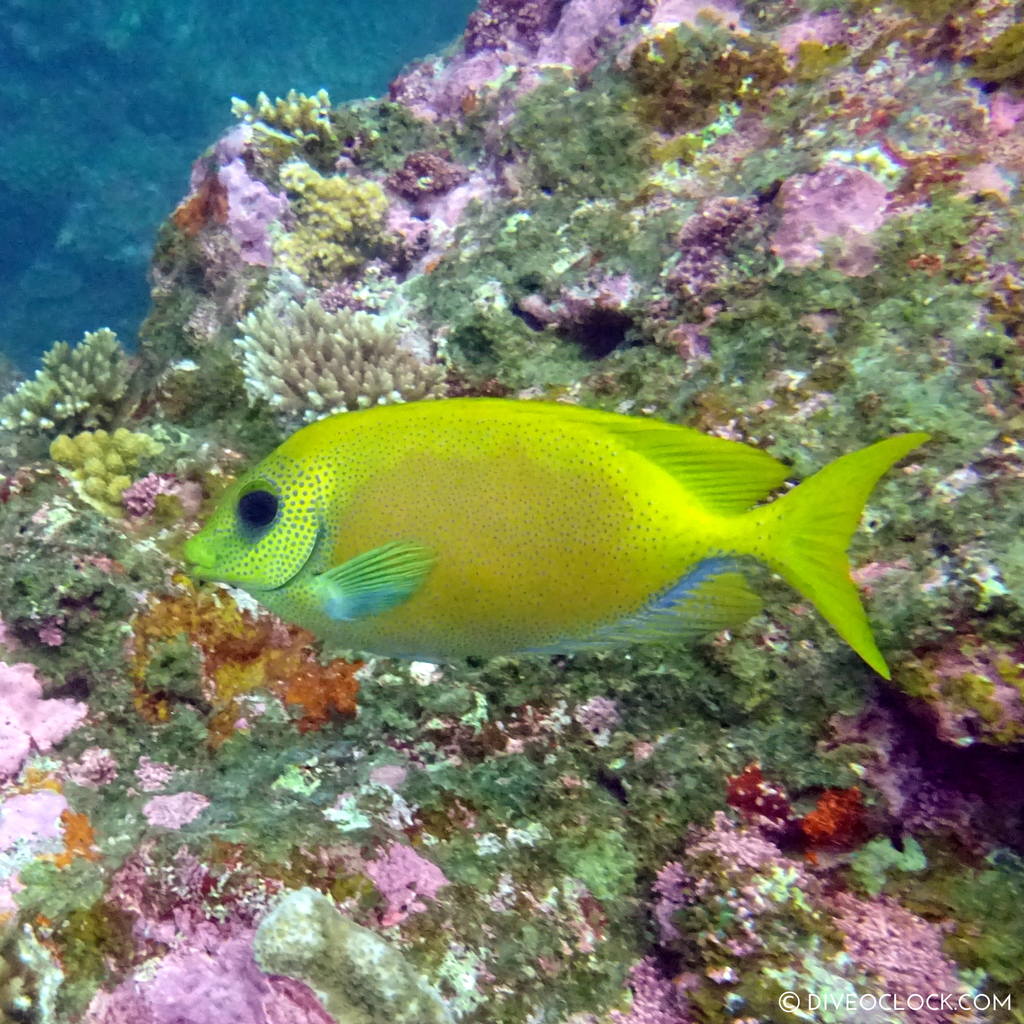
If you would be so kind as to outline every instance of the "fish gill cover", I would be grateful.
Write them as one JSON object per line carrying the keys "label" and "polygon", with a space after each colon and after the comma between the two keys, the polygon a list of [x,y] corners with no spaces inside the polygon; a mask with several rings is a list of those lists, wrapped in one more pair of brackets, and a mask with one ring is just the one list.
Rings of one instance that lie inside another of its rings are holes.
{"label": "fish gill cover", "polygon": [[[82,348],[57,347],[36,380],[4,398],[0,460],[0,795],[0,1020],[66,1023],[459,1021],[468,1024],[662,1024],[851,1019],[876,1007],[903,1024],[1021,1020],[1024,875],[1024,447],[1024,213],[1024,103],[1019,8],[1002,0],[819,4],[609,0],[484,0],[455,47],[403,70],[383,97],[338,105],[326,93],[239,97],[236,125],[194,163],[190,188],[162,226],[151,266],[152,303],[135,352],[122,353],[99,305]],[[695,644],[429,664],[327,649],[234,590],[183,575],[183,546],[236,478],[322,410],[444,395],[545,399],[680,424],[766,450],[802,479],[842,454],[894,433],[925,430],[933,439],[876,488],[851,548],[854,576],[893,679],[883,682],[781,580],[758,580],[765,610],[743,625]]]}

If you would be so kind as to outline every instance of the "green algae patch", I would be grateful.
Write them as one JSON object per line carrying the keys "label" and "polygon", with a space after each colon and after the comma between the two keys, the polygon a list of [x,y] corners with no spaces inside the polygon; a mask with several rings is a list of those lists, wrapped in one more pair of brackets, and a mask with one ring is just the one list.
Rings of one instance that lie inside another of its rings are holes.
{"label": "green algae patch", "polygon": [[759,109],[768,94],[789,76],[785,57],[774,44],[760,42],[755,36],[734,35],[712,22],[703,22],[698,29],[682,26],[660,37],[642,42],[631,55],[630,76],[638,95],[635,107],[643,120],[665,133],[694,129],[713,121],[724,107],[733,104],[748,109]]}

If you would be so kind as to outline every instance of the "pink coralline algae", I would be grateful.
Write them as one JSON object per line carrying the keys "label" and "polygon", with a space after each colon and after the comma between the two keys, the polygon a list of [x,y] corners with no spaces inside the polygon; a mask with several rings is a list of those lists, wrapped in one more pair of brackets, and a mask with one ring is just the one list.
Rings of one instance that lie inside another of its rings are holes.
{"label": "pink coralline algae", "polygon": [[122,504],[127,514],[136,518],[151,515],[155,509],[157,496],[170,495],[178,498],[181,502],[184,515],[193,516],[198,512],[202,499],[202,491],[197,483],[182,480],[170,473],[152,473],[131,484],[122,494]]}
{"label": "pink coralline algae", "polygon": [[90,747],[83,751],[79,760],[68,764],[65,769],[68,779],[75,784],[86,788],[97,789],[114,781],[118,773],[118,762],[108,749],[97,747]]}
{"label": "pink coralline algae", "polygon": [[126,980],[114,991],[96,993],[82,1024],[207,1024],[227,1020],[235,1024],[333,1024],[333,1020],[306,986],[288,979],[266,976],[253,960],[251,935],[247,933],[203,948],[187,948],[172,952],[154,966],[150,965]]}
{"label": "pink coralline algae", "polygon": [[621,714],[617,702],[609,698],[597,696],[580,705],[575,709],[574,717],[577,722],[592,735],[598,746],[606,746],[610,739],[610,733],[621,722]]}
{"label": "pink coralline algae", "polygon": [[87,706],[68,699],[43,699],[41,686],[34,667],[28,663],[8,664],[0,661],[0,779],[12,777],[17,774],[33,747],[40,751],[47,751],[67,736],[87,715]]}
{"label": "pink coralline algae", "polygon": [[777,201],[782,209],[782,219],[771,239],[772,249],[790,269],[800,269],[816,263],[825,257],[827,250],[834,266],[849,276],[865,276],[874,270],[876,248],[871,236],[886,219],[888,192],[885,186],[872,175],[859,169],[838,164],[829,164],[814,174],[794,176],[783,183]]}
{"label": "pink coralline algae", "polygon": [[613,1011],[610,1018],[613,1024],[689,1024],[691,1018],[688,1014],[684,986],[678,981],[667,978],[660,972],[653,958],[645,958],[632,968],[629,981],[633,996],[633,1003],[630,1012]]}
{"label": "pink coralline algae", "polygon": [[63,645],[65,636],[58,619],[50,618],[36,631],[40,641],[44,644],[51,647],[55,647]]}
{"label": "pink coralline algae", "polygon": [[61,815],[68,807],[67,800],[60,794],[48,788],[29,793],[16,795],[6,798],[0,806],[0,853],[8,851],[19,842],[35,843],[61,838]]}
{"label": "pink coralline algae", "polygon": [[151,514],[155,507],[155,500],[158,495],[169,493],[175,477],[171,474],[161,473],[152,473],[135,482],[122,492],[122,503],[126,512],[132,516],[139,517]]}
{"label": "pink coralline algae", "polygon": [[581,72],[587,72],[593,69],[604,46],[612,39],[621,34],[630,20],[630,10],[636,7],[627,0],[569,0],[553,32],[545,39],[538,52],[538,61],[543,64],[565,64]]}
{"label": "pink coralline algae", "polygon": [[844,33],[844,24],[841,16],[836,11],[817,14],[807,15],[781,28],[779,33],[778,44],[781,51],[791,57],[796,54],[801,44],[808,42],[818,43],[827,46],[836,45],[842,41]]}
{"label": "pink coralline algae", "polygon": [[237,157],[218,170],[218,180],[227,192],[228,205],[227,226],[240,248],[242,260],[252,265],[269,266],[273,258],[267,230],[270,224],[282,216],[288,208],[288,200],[282,195],[276,195],[262,182],[250,176],[243,160]]}
{"label": "pink coralline algae", "polygon": [[386,906],[381,916],[381,924],[386,927],[400,923],[410,914],[427,910],[422,898],[434,899],[440,887],[448,884],[448,880],[436,865],[417,854],[411,847],[394,842],[382,856],[367,864],[365,871],[386,901]]}
{"label": "pink coralline algae", "polygon": [[152,797],[143,807],[143,813],[150,825],[160,826],[172,829],[178,829],[195,820],[209,805],[209,800],[200,794],[186,791],[178,794]]}
{"label": "pink coralline algae", "polygon": [[516,42],[532,50],[536,49],[542,32],[551,27],[557,19],[559,10],[564,6],[566,0],[484,0],[469,17],[464,39],[466,53],[472,54],[485,50],[503,49],[512,42]]}
{"label": "pink coralline algae", "polygon": [[702,15],[707,16],[708,11],[730,25],[739,25],[740,19],[739,5],[733,0],[658,0],[650,16],[650,23],[655,32],[659,35],[682,24],[696,25]]}
{"label": "pink coralline algae", "polygon": [[951,961],[942,950],[944,936],[941,929],[902,907],[886,896],[866,902],[848,893],[837,893],[831,901],[835,924],[843,934],[845,948],[861,969],[877,977],[887,995],[907,1006],[907,1018],[915,1024],[945,1024],[949,1019],[947,1011],[938,1007],[916,1006],[917,1001],[909,999],[913,994],[932,993],[954,997],[967,992]]}
{"label": "pink coralline algae", "polygon": [[55,841],[62,840],[62,815],[69,807],[63,795],[50,789],[42,790],[11,796],[0,800],[0,860],[6,864],[0,872],[0,920],[16,912],[14,894],[23,888],[16,873],[21,864],[48,848],[53,850]]}
{"label": "pink coralline algae", "polygon": [[673,861],[666,864],[658,871],[653,888],[655,895],[653,914],[658,925],[661,942],[667,943],[682,937],[672,918],[683,907],[692,902],[690,891],[693,881],[681,863]]}
{"label": "pink coralline algae", "polygon": [[154,761],[143,755],[134,773],[141,789],[146,792],[156,792],[166,787],[174,775],[174,768],[167,763]]}
{"label": "pink coralline algae", "polygon": [[709,201],[704,207],[685,222],[678,236],[680,259],[669,275],[669,284],[680,289],[686,299],[697,300],[719,281],[729,268],[731,248],[754,230],[760,211],[760,204],[754,199],[741,199],[734,197],[719,197]]}

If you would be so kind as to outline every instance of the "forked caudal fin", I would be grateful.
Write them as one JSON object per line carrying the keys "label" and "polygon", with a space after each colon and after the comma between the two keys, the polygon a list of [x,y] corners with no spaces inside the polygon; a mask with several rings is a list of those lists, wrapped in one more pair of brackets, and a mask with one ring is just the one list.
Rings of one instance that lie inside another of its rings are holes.
{"label": "forked caudal fin", "polygon": [[890,671],[876,644],[851,574],[846,552],[861,517],[863,508],[877,481],[892,465],[930,438],[926,433],[911,433],[894,436],[835,460],[772,504],[753,511],[771,537],[769,556],[756,552],[817,608],[839,634],[876,672],[889,679]]}

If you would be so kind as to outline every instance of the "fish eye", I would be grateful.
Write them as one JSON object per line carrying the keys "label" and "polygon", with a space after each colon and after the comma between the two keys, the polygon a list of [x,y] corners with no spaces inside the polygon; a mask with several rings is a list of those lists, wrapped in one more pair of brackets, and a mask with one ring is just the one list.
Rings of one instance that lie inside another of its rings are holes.
{"label": "fish eye", "polygon": [[247,492],[240,497],[237,506],[237,514],[241,526],[248,531],[257,531],[265,529],[273,522],[277,515],[279,507],[279,500],[276,495],[266,489],[255,489]]}

